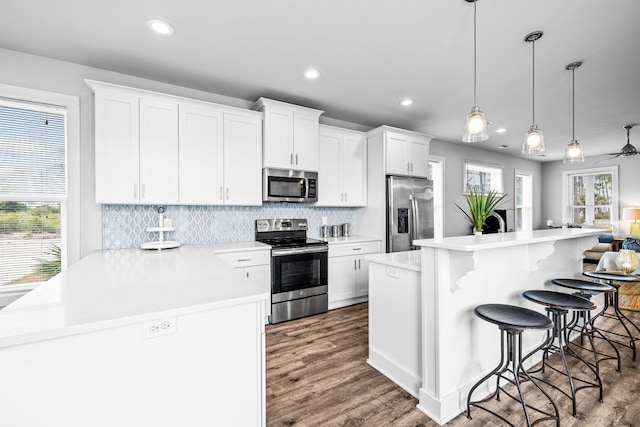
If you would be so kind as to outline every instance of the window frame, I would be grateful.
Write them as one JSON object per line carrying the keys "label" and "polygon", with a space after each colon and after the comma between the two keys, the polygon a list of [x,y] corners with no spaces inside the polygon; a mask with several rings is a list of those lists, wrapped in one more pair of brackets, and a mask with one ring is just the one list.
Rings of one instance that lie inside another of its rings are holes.
{"label": "window frame", "polygon": [[[430,172],[430,178],[433,182],[434,198],[434,238],[440,238],[444,237],[444,218],[445,194],[444,187],[445,165],[445,157],[430,155],[428,161],[428,165],[433,173],[432,177]],[[436,166],[435,168],[431,167],[432,164]]]}
{"label": "window frame", "polygon": [[[80,259],[80,141],[80,102],[79,97],[70,95],[4,84],[0,84],[0,97],[17,102],[56,106],[66,109],[66,141],[67,197],[61,201],[61,232],[62,252],[61,267],[63,269]],[[21,285],[8,285],[0,289],[0,307],[13,300],[39,285],[38,283]],[[3,196],[0,200],[31,201],[21,198]]]}
{"label": "window frame", "polygon": [[[612,188],[610,222],[609,226],[613,229],[614,223],[618,220],[619,214],[618,210],[619,198],[618,171],[618,166],[608,166],[602,167],[583,169],[567,170],[562,172],[562,199],[563,203],[562,222],[564,224],[570,223],[572,220],[571,210],[572,202],[571,177],[578,175],[591,175],[607,173],[612,173]],[[597,227],[596,224],[584,223],[588,226]]]}
{"label": "window frame", "polygon": [[[515,169],[514,173],[514,227],[516,231],[520,231],[527,232],[532,231],[533,227],[533,172],[519,169]],[[517,203],[518,198],[516,193],[517,189],[517,181],[519,177],[525,177],[525,181],[528,186],[525,190],[523,196],[523,203],[520,207]],[[523,224],[521,224],[521,229],[518,228],[518,209],[523,208]]]}

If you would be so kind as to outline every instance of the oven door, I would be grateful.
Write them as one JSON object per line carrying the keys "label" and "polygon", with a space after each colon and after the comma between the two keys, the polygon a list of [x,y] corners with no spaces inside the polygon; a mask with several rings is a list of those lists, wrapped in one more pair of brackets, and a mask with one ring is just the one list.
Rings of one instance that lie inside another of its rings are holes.
{"label": "oven door", "polygon": [[277,249],[272,249],[272,302],[284,301],[328,292],[328,246],[316,247]]}

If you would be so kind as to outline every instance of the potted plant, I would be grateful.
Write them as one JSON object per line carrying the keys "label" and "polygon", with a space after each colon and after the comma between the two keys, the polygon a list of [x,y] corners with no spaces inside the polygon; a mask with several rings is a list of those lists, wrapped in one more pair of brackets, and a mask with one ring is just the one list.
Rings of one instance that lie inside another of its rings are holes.
{"label": "potted plant", "polygon": [[473,190],[470,190],[466,196],[466,201],[470,212],[465,211],[462,207],[455,203],[456,206],[468,220],[474,228],[474,234],[482,234],[482,228],[485,224],[488,217],[491,216],[497,206],[503,201],[506,196],[506,194],[499,195],[495,190],[485,193]]}

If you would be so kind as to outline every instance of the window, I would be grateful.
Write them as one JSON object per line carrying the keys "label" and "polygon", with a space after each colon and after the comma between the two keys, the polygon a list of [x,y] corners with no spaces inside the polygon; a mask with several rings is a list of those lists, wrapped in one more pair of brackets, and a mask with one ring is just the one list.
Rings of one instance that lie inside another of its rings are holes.
{"label": "window", "polygon": [[465,161],[464,168],[464,186],[463,193],[466,194],[471,190],[487,193],[494,190],[498,193],[503,193],[503,180],[502,167],[498,166],[469,161]]}
{"label": "window", "polygon": [[527,171],[515,170],[515,217],[516,231],[532,231],[532,173]]}
{"label": "window", "polygon": [[573,171],[567,171],[563,173],[565,209],[563,217],[563,223],[599,226],[612,225],[612,219],[617,217],[617,167]]}
{"label": "window", "polygon": [[61,270],[63,253],[62,234],[63,211],[66,200],[66,109],[62,107],[25,102],[0,98],[0,286],[36,284],[47,280]]}

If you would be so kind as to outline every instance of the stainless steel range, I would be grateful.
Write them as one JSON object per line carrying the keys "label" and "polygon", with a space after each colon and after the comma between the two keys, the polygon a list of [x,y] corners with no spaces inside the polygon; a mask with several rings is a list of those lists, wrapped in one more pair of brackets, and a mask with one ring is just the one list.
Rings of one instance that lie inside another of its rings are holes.
{"label": "stainless steel range", "polygon": [[306,237],[308,225],[306,219],[265,219],[256,221],[256,241],[263,242],[272,246],[271,257],[271,295],[272,311],[270,323],[277,323],[300,318],[315,314],[327,312],[328,308],[328,246],[326,242]]}

